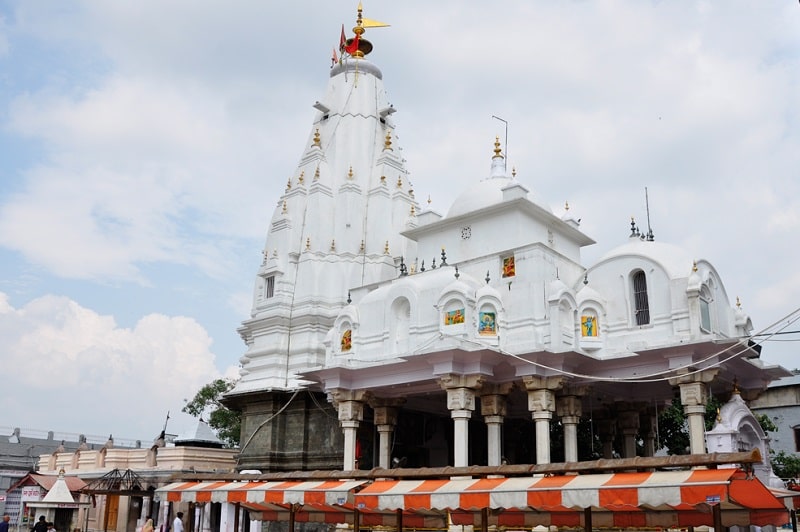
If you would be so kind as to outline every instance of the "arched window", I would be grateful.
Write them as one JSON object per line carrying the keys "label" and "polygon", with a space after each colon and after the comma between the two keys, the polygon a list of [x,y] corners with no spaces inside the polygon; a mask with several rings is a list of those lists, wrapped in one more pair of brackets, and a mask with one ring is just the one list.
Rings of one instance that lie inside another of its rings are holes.
{"label": "arched window", "polygon": [[649,304],[648,298],[646,277],[644,272],[640,270],[635,272],[632,279],[633,283],[633,292],[635,308],[635,320],[637,325],[646,325],[650,323]]}

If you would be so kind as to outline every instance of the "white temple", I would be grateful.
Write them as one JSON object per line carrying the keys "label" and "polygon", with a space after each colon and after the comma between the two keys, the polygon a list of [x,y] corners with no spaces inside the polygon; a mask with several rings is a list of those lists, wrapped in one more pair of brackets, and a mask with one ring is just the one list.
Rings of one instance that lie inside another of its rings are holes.
{"label": "white temple", "polygon": [[[573,462],[592,449],[579,449],[579,425],[586,422],[607,456],[655,453],[655,415],[679,393],[689,420],[692,454],[705,452],[703,417],[709,393],[728,400],[736,382],[745,398],[759,393],[770,381],[788,374],[783,368],[763,364],[759,347],[749,340],[752,322],[738,304],[732,304],[719,273],[703,256],[655,240],[651,232],[641,233],[634,221],[620,220],[620,240],[596,264],[583,264],[581,249],[594,243],[568,209],[561,216],[507,166],[500,142],[487,143],[486,169],[464,179],[471,183],[443,216],[418,204],[397,148],[395,114],[378,67],[365,57],[372,51],[359,10],[354,39],[358,50],[333,67],[297,165],[273,214],[255,284],[252,314],[239,330],[248,347],[241,359],[241,380],[226,400],[244,410],[242,467],[321,467],[311,455],[338,456],[342,467],[388,465],[401,455],[415,466],[549,462],[558,444],[558,459]],[[326,397],[338,410],[332,426],[323,416]],[[365,465],[364,447],[375,447],[375,455]],[[314,401],[300,408],[298,390]],[[419,186],[434,177],[419,175]],[[559,443],[550,441],[557,425]]]}

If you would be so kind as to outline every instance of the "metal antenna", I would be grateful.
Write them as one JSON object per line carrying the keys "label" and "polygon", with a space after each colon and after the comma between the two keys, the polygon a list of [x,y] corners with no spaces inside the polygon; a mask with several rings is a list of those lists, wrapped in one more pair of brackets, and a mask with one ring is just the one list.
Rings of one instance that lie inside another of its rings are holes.
{"label": "metal antenna", "polygon": [[647,241],[654,241],[654,236],[651,228],[650,219],[649,201],[648,190],[645,186],[646,201],[647,223],[648,227],[648,231],[646,237]]}
{"label": "metal antenna", "polygon": [[492,115],[492,118],[500,121],[505,124],[505,149],[504,168],[504,172],[507,171],[508,153],[508,122],[498,116]]}

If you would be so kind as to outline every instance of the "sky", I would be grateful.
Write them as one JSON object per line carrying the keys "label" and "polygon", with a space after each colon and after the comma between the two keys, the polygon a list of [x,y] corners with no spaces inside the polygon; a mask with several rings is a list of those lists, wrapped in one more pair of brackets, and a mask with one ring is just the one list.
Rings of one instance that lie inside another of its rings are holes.
{"label": "sky", "polygon": [[[350,33],[357,1],[187,0],[121,2],[0,0],[0,367],[3,393],[0,426],[147,440],[157,437],[169,412],[169,432],[180,433],[192,424],[180,410],[201,386],[218,377],[235,377],[244,345],[235,329],[249,316],[253,285],[270,218],[286,181],[297,166],[314,119],[313,103],[323,96],[342,23]],[[364,0],[364,16],[392,24],[365,33],[375,48],[369,59],[381,68],[395,113],[396,135],[418,197],[443,214],[464,187],[488,176],[495,135],[499,135],[518,179],[558,212],[567,200],[583,231],[598,242],[581,255],[587,267],[628,239],[631,215],[646,228],[645,187],[649,198],[650,223],[657,240],[674,244],[717,267],[732,304],[738,296],[757,332],[778,322],[800,330],[784,318],[800,306],[800,252],[795,240],[800,231],[800,6],[795,0],[661,1],[627,0],[488,2],[476,0],[404,1]],[[762,360],[795,369],[799,335],[786,334],[765,341]]]}

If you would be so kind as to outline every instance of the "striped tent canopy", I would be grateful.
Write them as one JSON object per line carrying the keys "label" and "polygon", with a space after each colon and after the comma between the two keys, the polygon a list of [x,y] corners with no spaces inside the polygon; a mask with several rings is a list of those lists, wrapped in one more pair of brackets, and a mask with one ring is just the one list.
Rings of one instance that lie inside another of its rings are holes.
{"label": "striped tent canopy", "polygon": [[713,525],[714,506],[720,512],[723,525],[728,526],[743,524],[780,525],[788,522],[789,516],[785,505],[759,481],[736,469],[633,473],[618,473],[562,476],[441,480],[378,480],[355,495],[355,507],[368,511],[403,509],[407,511],[426,510],[448,510],[455,524],[522,526],[545,525],[584,526],[587,509],[591,509],[593,526],[688,526]]}
{"label": "striped tent canopy", "polygon": [[[176,482],[158,489],[159,493],[165,494],[168,502],[209,503],[224,503],[239,504],[250,512],[251,519],[266,521],[284,521],[293,520],[297,522],[355,523],[354,491],[366,484],[366,480],[350,481],[326,480],[317,481],[189,482]],[[446,516],[440,512],[401,512],[403,523],[407,526],[433,528],[446,526]],[[398,517],[397,511],[366,511],[358,511],[360,524],[374,526],[395,524]]]}

